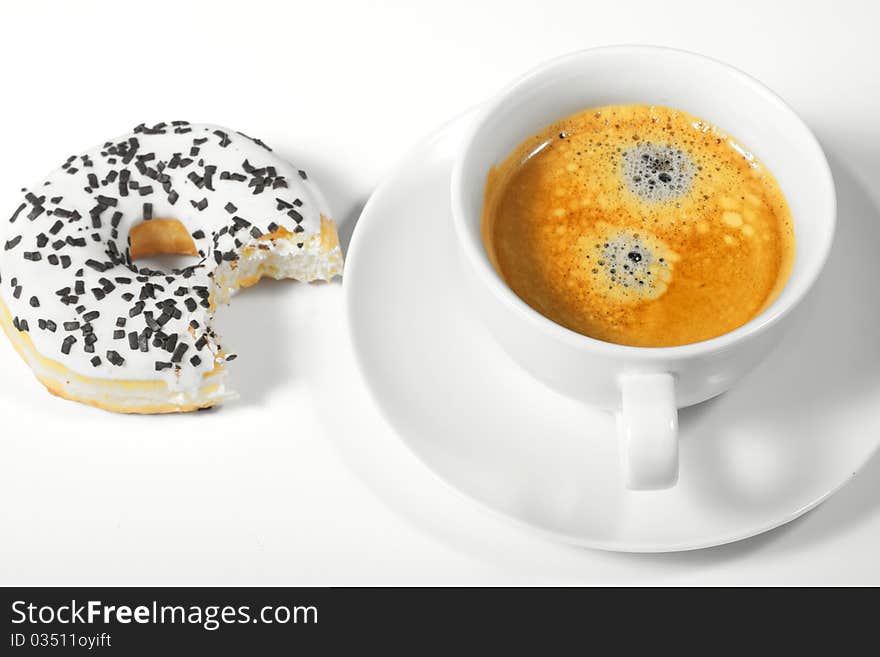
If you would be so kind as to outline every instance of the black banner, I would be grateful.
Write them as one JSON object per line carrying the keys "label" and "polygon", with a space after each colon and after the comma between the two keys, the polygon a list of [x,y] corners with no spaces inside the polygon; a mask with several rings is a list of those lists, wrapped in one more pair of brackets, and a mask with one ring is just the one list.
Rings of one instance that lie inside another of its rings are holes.
{"label": "black banner", "polygon": [[[741,642],[744,648],[754,647],[749,638],[759,636],[765,650],[774,638],[784,640],[781,645],[791,649],[793,638],[780,622],[780,592],[736,590],[589,589],[331,588],[222,588],[1,588],[3,629],[0,646],[1,655],[86,653],[130,655],[221,654],[260,655],[307,651],[311,654],[329,654],[391,650],[416,655],[441,649],[472,654],[478,645],[495,655],[504,646],[521,653],[528,647],[540,654],[553,653],[564,647],[580,646],[586,651],[615,646],[625,653],[635,645],[647,643],[669,648],[698,647],[700,635],[728,649]],[[790,613],[809,598],[800,594],[784,596],[785,609]],[[818,628],[809,619],[819,609],[814,606],[805,615],[812,634]]]}
{"label": "black banner", "polygon": [[[220,651],[225,654],[258,654],[262,651],[341,648],[356,640],[373,647],[403,645],[402,638],[417,630],[428,644],[489,631],[503,618],[499,630],[542,627],[549,631],[571,623],[582,624],[583,604],[571,606],[575,595],[552,595],[547,591],[433,589],[250,588],[54,588],[2,589],[4,632],[0,654],[19,655],[51,651],[59,655],[69,651],[127,655]],[[569,598],[569,605],[561,604],[562,598]]]}

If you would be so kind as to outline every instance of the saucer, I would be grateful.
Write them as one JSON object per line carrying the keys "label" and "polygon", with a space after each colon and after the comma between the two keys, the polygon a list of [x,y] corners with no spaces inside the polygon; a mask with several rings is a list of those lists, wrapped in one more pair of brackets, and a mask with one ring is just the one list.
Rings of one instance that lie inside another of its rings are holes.
{"label": "saucer", "polygon": [[867,462],[880,443],[880,307],[860,301],[865,280],[880,281],[880,264],[871,245],[880,243],[880,224],[868,220],[869,211],[846,216],[847,202],[842,197],[839,233],[824,275],[802,307],[800,320],[777,350],[728,394],[680,412],[680,481],[672,490],[644,492],[627,491],[621,481],[613,416],[560,395],[530,377],[506,355],[467,308],[449,208],[450,169],[473,113],[450,123],[411,151],[374,192],[356,225],[347,258],[344,284],[350,333],[357,360],[378,407],[409,449],[448,485],[487,508],[562,541],[588,547],[620,551],[651,552],[696,549],[735,541],[766,531],[797,518],[838,490]]}

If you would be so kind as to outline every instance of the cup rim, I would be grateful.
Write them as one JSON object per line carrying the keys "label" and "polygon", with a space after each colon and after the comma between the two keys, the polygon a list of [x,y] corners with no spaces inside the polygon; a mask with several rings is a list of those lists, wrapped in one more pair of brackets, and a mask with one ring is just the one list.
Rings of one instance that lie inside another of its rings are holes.
{"label": "cup rim", "polygon": [[[519,316],[563,342],[578,348],[585,348],[611,356],[641,359],[680,359],[722,350],[745,339],[764,332],[795,308],[813,287],[829,256],[836,228],[836,193],[832,173],[824,153],[815,135],[789,104],[763,83],[738,68],[714,58],[683,49],[651,45],[612,45],[574,51],[545,61],[514,80],[483,104],[464,139],[464,143],[453,164],[450,189],[454,230],[467,259],[494,294]],[[480,240],[473,240],[466,224],[467,213],[464,200],[464,167],[475,139],[492,116],[522,87],[552,70],[573,60],[615,52],[671,53],[700,60],[718,67],[747,85],[752,90],[780,108],[800,130],[802,138],[819,167],[826,189],[826,206],[820,213],[826,218],[827,228],[820,237],[819,254],[810,268],[803,273],[804,282],[796,294],[785,299],[781,293],[770,306],[741,326],[719,336],[693,343],[675,346],[643,347],[606,342],[574,331],[546,317],[523,301],[503,280],[491,263]]]}

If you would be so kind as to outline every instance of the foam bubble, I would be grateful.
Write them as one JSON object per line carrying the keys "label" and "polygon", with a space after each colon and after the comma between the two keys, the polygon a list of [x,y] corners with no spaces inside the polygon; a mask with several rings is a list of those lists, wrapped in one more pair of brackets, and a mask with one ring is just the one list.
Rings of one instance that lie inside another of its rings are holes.
{"label": "foam bubble", "polygon": [[587,261],[593,283],[603,296],[609,296],[621,302],[634,302],[658,298],[665,293],[672,276],[672,266],[678,256],[656,238],[650,235],[627,231],[607,232],[603,241],[595,242],[587,249]]}
{"label": "foam bubble", "polygon": [[645,200],[656,202],[669,201],[685,195],[690,188],[695,172],[695,167],[689,155],[685,152],[672,146],[645,142],[623,151],[621,169],[623,178],[631,192]]}

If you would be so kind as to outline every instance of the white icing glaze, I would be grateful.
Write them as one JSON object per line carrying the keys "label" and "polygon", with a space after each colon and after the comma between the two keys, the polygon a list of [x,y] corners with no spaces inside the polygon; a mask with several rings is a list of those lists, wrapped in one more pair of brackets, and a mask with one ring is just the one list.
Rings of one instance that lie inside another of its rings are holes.
{"label": "white icing glaze", "polygon": [[[331,277],[339,272],[342,257],[337,246],[328,253],[321,245],[321,215],[329,217],[323,198],[302,172],[253,139],[224,128],[175,122],[136,130],[77,156],[26,191],[21,207],[6,224],[0,249],[0,295],[21,330],[25,328],[39,353],[88,378],[120,380],[164,380],[172,395],[197,390],[223,353],[209,327],[212,312],[207,306],[208,294],[226,300],[235,260],[245,247],[257,243],[257,237],[281,227],[294,234],[291,239],[263,240],[256,257],[286,257],[283,274],[305,280]],[[203,259],[186,273],[143,272],[127,258],[129,229],[145,220],[145,212],[155,218],[176,218],[189,230]],[[67,336],[77,338],[66,355],[61,348]],[[133,350],[128,339],[136,331],[140,344]],[[107,354],[115,351],[124,361],[117,366]],[[56,324],[55,332],[48,329],[47,320]],[[157,371],[157,362],[172,364]],[[93,341],[91,352],[86,351],[86,340]],[[129,302],[122,297],[127,293],[135,295]],[[189,323],[199,323],[192,335]]]}

